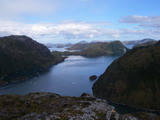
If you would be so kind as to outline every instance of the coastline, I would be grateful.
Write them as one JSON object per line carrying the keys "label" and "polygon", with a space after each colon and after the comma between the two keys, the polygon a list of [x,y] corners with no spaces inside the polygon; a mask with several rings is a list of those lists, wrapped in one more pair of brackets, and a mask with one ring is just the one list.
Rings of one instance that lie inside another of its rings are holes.
{"label": "coastline", "polygon": [[0,79],[0,87],[3,87],[10,84],[15,83],[16,83],[20,82],[25,81],[31,78],[37,77],[37,76],[46,72],[53,66],[58,64],[64,62],[64,60],[68,57],[55,56],[57,59],[53,61],[51,65],[48,66],[50,67],[45,68],[41,68],[33,70],[24,71],[20,71],[15,73],[11,73],[5,76]]}

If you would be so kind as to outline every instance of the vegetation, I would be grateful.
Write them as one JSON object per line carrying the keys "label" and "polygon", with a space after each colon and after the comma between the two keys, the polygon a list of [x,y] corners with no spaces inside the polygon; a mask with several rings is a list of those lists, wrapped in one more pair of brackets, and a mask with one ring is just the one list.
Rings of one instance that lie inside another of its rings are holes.
{"label": "vegetation", "polygon": [[[5,120],[11,120],[9,119],[16,120],[35,120],[40,119],[44,120],[48,119],[55,120],[116,120],[139,120],[137,119],[136,118],[136,114],[134,114],[135,118],[131,115],[122,115],[118,114],[112,106],[108,105],[106,101],[105,100],[97,99],[94,97],[87,94],[84,94],[80,97],[71,97],[61,96],[57,94],[44,92],[42,93],[32,93],[25,95],[1,95],[0,98],[0,119]],[[140,114],[140,112],[137,116],[141,118],[146,118],[144,119],[139,119],[142,120],[156,120],[155,117],[158,120],[159,116],[158,116],[154,114],[151,116],[147,113]]]}
{"label": "vegetation", "polygon": [[[67,51],[63,52],[58,52],[62,55],[81,55],[87,57],[91,57],[106,56],[116,55],[120,55],[126,52],[127,50],[127,48],[119,41],[115,41],[113,42],[109,42],[111,43],[105,42],[99,42],[93,43],[77,44],[68,49],[71,50],[79,50],[81,51],[71,52]],[[55,53],[55,52],[56,51],[52,52]]]}
{"label": "vegetation", "polygon": [[[84,95],[81,97],[75,98],[77,97],[64,97],[56,94],[50,93],[33,93],[24,96],[16,95],[6,95],[0,96],[0,112],[1,110],[0,118],[3,119],[48,119],[46,118],[62,120],[73,119],[82,119],[87,117],[91,119],[92,117],[92,119],[96,117],[93,113],[97,113],[98,114],[97,118],[98,120],[99,116],[105,118],[107,112],[103,107],[108,107],[108,111],[112,109],[112,107],[106,105],[101,108],[102,109],[96,110],[96,106],[94,106],[94,101],[96,104],[96,99],[90,96],[85,97]],[[98,101],[100,102],[97,102],[97,107],[98,109],[98,105],[105,104],[101,101]],[[104,116],[100,116],[102,111],[103,115]],[[89,109],[89,106],[93,107]],[[85,114],[88,114],[88,116],[85,116]]]}
{"label": "vegetation", "polygon": [[0,84],[4,84],[10,82],[22,80],[27,78],[31,73],[35,74],[36,72],[49,67],[54,64],[58,63],[58,62],[63,60],[63,58],[58,57],[51,54],[47,47],[37,42],[26,36],[15,36],[11,35],[13,36],[4,37],[0,38]]}
{"label": "vegetation", "polygon": [[113,62],[99,78],[94,84],[93,87],[93,92],[95,96],[99,97],[104,98],[113,102],[122,104],[126,104],[133,107],[145,109],[160,110],[160,57],[160,42],[157,43],[157,44],[145,47],[140,47],[133,49],[129,51],[121,57]]}

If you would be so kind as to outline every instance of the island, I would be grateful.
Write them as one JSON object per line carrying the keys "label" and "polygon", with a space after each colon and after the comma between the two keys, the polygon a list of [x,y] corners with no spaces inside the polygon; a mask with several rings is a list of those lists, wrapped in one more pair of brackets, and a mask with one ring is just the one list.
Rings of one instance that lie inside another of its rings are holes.
{"label": "island", "polygon": [[[60,55],[66,55],[64,56],[75,55],[79,55],[87,57],[91,57],[108,56],[118,56],[124,54],[128,49],[119,41],[114,41],[112,42],[102,42],[86,43],[80,43],[76,44],[69,48],[67,49],[70,51],[59,52]],[[57,51],[53,51],[52,54],[57,53]]]}
{"label": "island", "polygon": [[133,48],[145,46],[148,46],[156,44],[158,42],[155,40],[150,40],[150,41],[139,43],[133,46]]}

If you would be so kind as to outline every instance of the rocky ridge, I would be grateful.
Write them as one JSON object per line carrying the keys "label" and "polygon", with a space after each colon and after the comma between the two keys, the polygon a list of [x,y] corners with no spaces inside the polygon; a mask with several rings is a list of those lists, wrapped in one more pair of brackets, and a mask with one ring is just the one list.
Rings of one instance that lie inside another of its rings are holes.
{"label": "rocky ridge", "polygon": [[[121,115],[116,112],[113,106],[108,105],[106,100],[99,99],[94,97],[87,94],[83,94],[79,97],[73,97],[61,96],[57,94],[44,92],[42,93],[32,93],[25,95],[1,95],[0,98],[0,119],[11,120],[9,119],[16,120],[39,120],[43,119],[48,120],[138,120],[138,118],[131,115],[127,114],[125,115]],[[148,116],[146,120],[157,120],[155,119],[159,117],[156,115],[151,115],[147,114]],[[145,119],[141,119],[139,120],[143,120]]]}

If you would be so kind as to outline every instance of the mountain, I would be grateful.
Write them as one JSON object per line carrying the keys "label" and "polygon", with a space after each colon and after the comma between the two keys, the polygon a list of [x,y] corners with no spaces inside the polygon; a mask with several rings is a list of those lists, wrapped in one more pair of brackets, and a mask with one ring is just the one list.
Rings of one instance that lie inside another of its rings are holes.
{"label": "mountain", "polygon": [[99,99],[84,93],[79,97],[73,97],[61,96],[57,94],[51,93],[43,92],[41,93],[32,93],[25,95],[1,95],[0,98],[0,118],[3,120],[13,120],[11,119],[18,120],[157,120],[160,118],[158,115],[145,113],[134,114],[135,117],[132,116],[127,114],[123,115],[118,114],[115,110],[114,107],[107,104],[107,101]]}
{"label": "mountain", "polygon": [[119,41],[116,41],[112,42],[100,42],[92,43],[80,44],[76,44],[70,48],[68,49],[71,50],[79,50],[81,51],[71,52],[67,51],[59,53],[62,55],[80,55],[88,57],[106,56],[107,54],[107,56],[110,55],[120,55],[126,52],[127,50],[127,48]]}
{"label": "mountain", "polygon": [[57,45],[58,44],[46,43],[48,44],[43,44],[48,48],[56,47]]}
{"label": "mountain", "polygon": [[76,44],[87,44],[88,42],[84,40],[81,41]]}
{"label": "mountain", "polygon": [[98,97],[104,98],[113,102],[122,104],[126,104],[130,106],[138,108],[156,110],[160,110],[160,41],[154,45],[143,47],[139,47],[131,50],[127,52],[121,57],[114,61],[99,78],[94,84],[92,90],[93,88],[93,94]]}
{"label": "mountain", "polygon": [[37,42],[26,36],[20,36],[10,35],[12,36],[2,37],[0,39],[0,84],[4,83],[8,83],[8,82],[21,80],[23,78],[20,78],[14,79],[14,77],[21,75],[23,73],[28,74],[28,72],[36,71],[41,69],[45,69],[49,67],[54,64],[55,64],[59,61],[64,60],[54,55],[48,50],[48,48],[41,44]]}
{"label": "mountain", "polygon": [[145,46],[153,45],[157,43],[158,42],[154,40],[150,40],[152,41],[149,41],[137,44],[134,46],[133,47],[133,48]]}
{"label": "mountain", "polygon": [[123,44],[127,45],[130,44],[135,45],[145,43],[145,42],[156,41],[156,40],[148,38],[144,38],[146,39],[138,40],[133,40],[127,41],[123,41]]}

